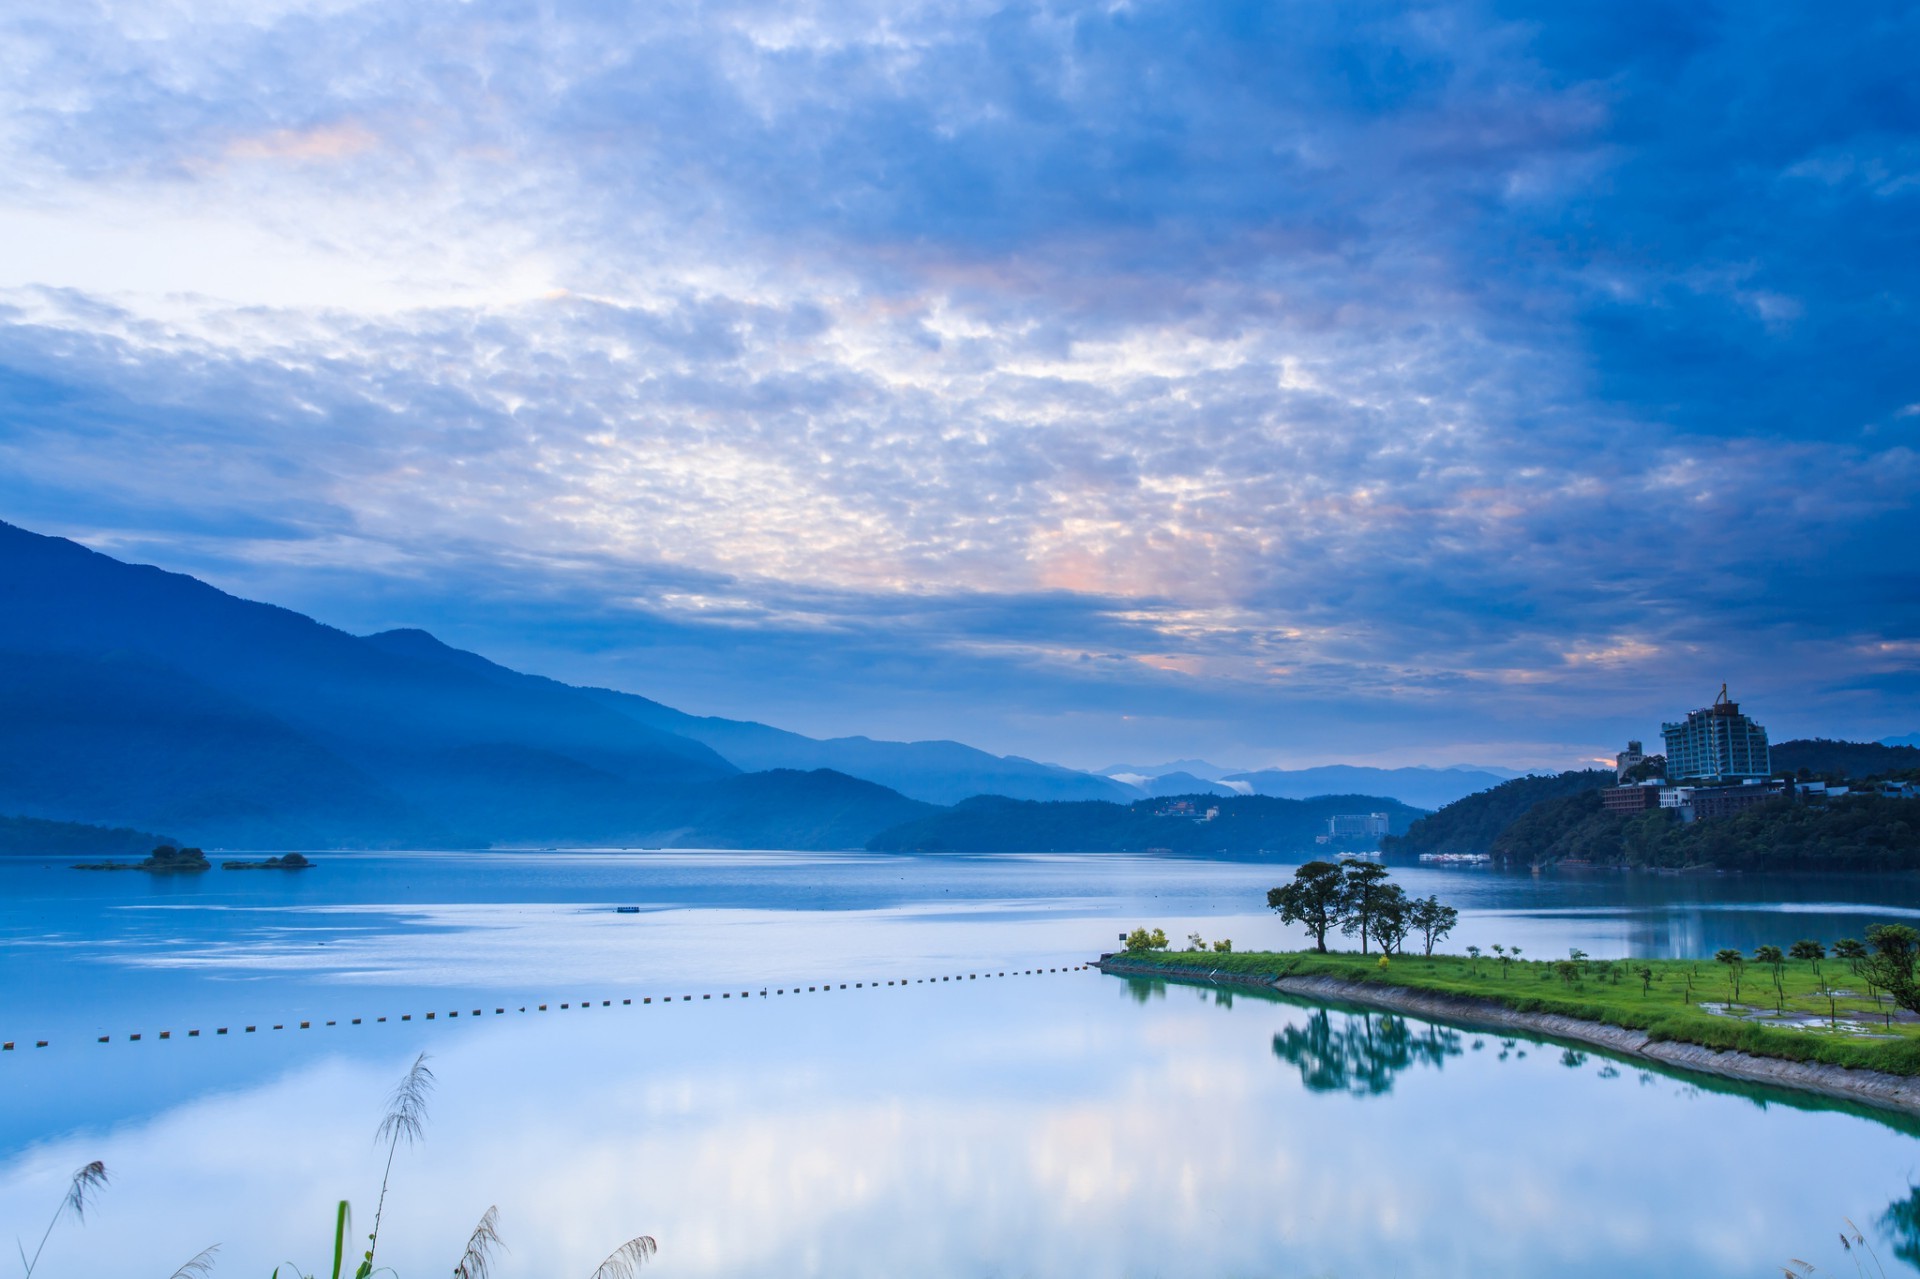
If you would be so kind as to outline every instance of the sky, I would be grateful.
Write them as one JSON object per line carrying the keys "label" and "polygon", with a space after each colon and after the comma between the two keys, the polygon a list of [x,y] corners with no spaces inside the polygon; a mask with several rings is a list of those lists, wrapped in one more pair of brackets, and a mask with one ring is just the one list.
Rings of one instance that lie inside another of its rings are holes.
{"label": "sky", "polygon": [[1877,737],[1920,730],[1920,5],[1732,3],[870,3],[25,0],[0,9],[0,519],[286,605],[356,632],[416,625],[514,666],[822,735],[940,737],[1085,767],[1197,755],[1236,767],[1337,762],[1575,766],[1712,700],[1722,682],[1775,736]]}

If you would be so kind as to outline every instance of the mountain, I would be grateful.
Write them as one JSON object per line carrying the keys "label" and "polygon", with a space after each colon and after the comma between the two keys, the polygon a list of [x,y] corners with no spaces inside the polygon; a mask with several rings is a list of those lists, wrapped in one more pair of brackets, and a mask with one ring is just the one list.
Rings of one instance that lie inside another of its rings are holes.
{"label": "mountain", "polygon": [[1615,773],[1607,768],[1564,772],[1558,775],[1526,776],[1506,781],[1488,790],[1464,797],[1413,823],[1404,835],[1391,835],[1381,841],[1381,851],[1388,854],[1453,853],[1489,853],[1498,837],[1533,808],[1545,802],[1614,785]]}
{"label": "mountain", "polygon": [[1354,793],[1388,796],[1418,808],[1438,809],[1468,795],[1491,789],[1511,779],[1511,774],[1501,771],[1461,767],[1446,768],[1406,767],[1389,769],[1344,765],[1330,765],[1293,770],[1268,769],[1230,774],[1218,780],[1231,784],[1244,784],[1257,794],[1288,798],[1306,798],[1323,794]]}
{"label": "mountain", "polygon": [[833,770],[884,785],[914,799],[945,806],[983,793],[1035,800],[1103,799],[1124,800],[1137,793],[1106,778],[1014,756],[1001,757],[952,741],[890,742],[860,736],[820,740],[754,722],[695,716],[630,693],[599,689],[589,690],[601,703],[643,724],[704,743],[743,769]]}
{"label": "mountain", "polygon": [[[1123,797],[1131,793],[1111,780],[946,742],[889,743],[857,738],[821,742],[760,724],[690,716],[646,698],[519,673],[412,629],[356,637],[288,610],[236,598],[187,576],[123,563],[70,542],[0,523],[0,812],[171,829],[203,844],[231,846],[466,846],[503,843],[738,845],[745,840],[799,840],[802,847],[858,847],[875,832],[924,812],[924,805],[993,790],[1049,798]],[[781,776],[728,785],[744,773]]]}
{"label": "mountain", "polygon": [[[664,831],[724,844],[739,828],[716,819],[713,787],[741,771],[706,744],[652,727],[610,708],[595,693],[512,672],[416,633],[359,638],[281,608],[237,599],[189,577],[117,561],[74,544],[0,524],[0,810],[44,819],[94,821],[176,830],[195,841],[228,846],[651,842]],[[847,847],[912,811],[896,795],[847,789],[843,778],[809,774],[779,783],[785,825]],[[864,830],[852,814],[869,809]]]}
{"label": "mountain", "polygon": [[867,846],[877,851],[945,851],[977,853],[1170,851],[1176,854],[1238,857],[1306,853],[1316,848],[1315,837],[1326,832],[1329,816],[1359,812],[1388,812],[1392,830],[1404,832],[1420,813],[1393,800],[1367,796],[1324,796],[1302,801],[1253,796],[1214,797],[1198,793],[1180,798],[1190,801],[1190,811],[1177,811],[1173,800],[1143,800],[1126,806],[1101,802],[1035,802],[982,796],[879,833]]}
{"label": "mountain", "polygon": [[1913,747],[1920,747],[1920,731],[1900,736],[1888,737],[1881,739],[1879,744],[1892,747],[1908,746]]}
{"label": "mountain", "polygon": [[1097,770],[1099,775],[1128,780],[1130,784],[1138,784],[1132,779],[1148,779],[1183,773],[1210,781],[1217,781],[1222,777],[1244,770],[1222,767],[1200,759],[1181,759],[1154,765],[1118,764]]}
{"label": "mountain", "polygon": [[123,828],[110,828],[76,823],[54,822],[31,818],[0,816],[0,856],[34,856],[63,859],[76,856],[99,857],[144,857],[161,845],[177,845],[178,841],[170,837]]}
{"label": "mountain", "polygon": [[600,688],[573,688],[547,678],[519,673],[472,653],[449,647],[423,630],[394,630],[368,637],[367,643],[421,660],[442,662],[513,687],[583,694],[601,706],[654,731],[701,743],[743,770],[831,771],[873,782],[923,802],[944,805],[979,794],[1001,794],[1019,798],[1128,798],[1132,792],[1103,778],[1016,757],[1001,757],[951,741],[894,742],[858,737],[820,740],[754,722],[692,715],[635,694]]}

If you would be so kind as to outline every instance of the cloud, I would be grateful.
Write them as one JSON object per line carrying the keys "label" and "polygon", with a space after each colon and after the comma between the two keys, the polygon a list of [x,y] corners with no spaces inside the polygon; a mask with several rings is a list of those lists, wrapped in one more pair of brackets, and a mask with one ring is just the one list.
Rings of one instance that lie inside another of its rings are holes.
{"label": "cloud", "polygon": [[352,620],[425,623],[572,674],[682,690],[711,709],[788,715],[797,727],[956,736],[1098,764],[1124,717],[1149,753],[1243,752],[1242,759],[1503,748],[1519,763],[1584,755],[1729,673],[1805,731],[1899,731],[1914,714],[1914,571],[1884,549],[1912,543],[1915,457],[1900,416],[1916,397],[1903,335],[1920,261],[1905,250],[1920,111],[1902,59],[1915,19],[1890,8],[1857,25],[1688,18],[1651,7],[996,6],[520,8],[422,3],[196,19],[56,9],[22,20],[0,221],[31,233],[7,280],[0,497],[11,517]]}

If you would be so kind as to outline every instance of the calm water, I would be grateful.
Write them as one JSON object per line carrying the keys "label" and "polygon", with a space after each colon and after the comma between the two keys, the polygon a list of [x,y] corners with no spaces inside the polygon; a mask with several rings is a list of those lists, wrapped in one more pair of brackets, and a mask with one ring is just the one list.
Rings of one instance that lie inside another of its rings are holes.
{"label": "calm water", "polygon": [[[318,1271],[339,1197],[369,1224],[382,1161],[371,1140],[387,1091],[421,1050],[439,1076],[426,1143],[398,1157],[381,1258],[410,1279],[449,1272],[475,1217],[497,1203],[507,1244],[499,1276],[585,1276],[616,1243],[641,1230],[660,1238],[659,1275],[1005,1276],[1772,1275],[1791,1256],[1845,1269],[1835,1233],[1848,1216],[1864,1228],[1890,1274],[1915,1272],[1894,1255],[1915,1245],[1885,1213],[1920,1179],[1920,1146],[1898,1125],[1773,1094],[1729,1092],[1586,1052],[1277,999],[1073,973],[1011,974],[1080,964],[1137,923],[1264,947],[1297,943],[1261,905],[1285,867],[1111,857],[921,858],[742,855],[332,855],[303,875],[217,872],[179,881],[0,861],[0,1037],[23,1045],[0,1062],[0,1233],[36,1240],[73,1167],[102,1158],[115,1179],[84,1228],[56,1232],[41,1274],[164,1273],[211,1242],[223,1244],[217,1274],[260,1276],[287,1261]],[[1505,877],[1478,871],[1396,871],[1397,879],[1465,908],[1454,944],[1518,943],[1530,954],[1675,955],[1861,933],[1872,920],[1916,915],[1911,881]]]}

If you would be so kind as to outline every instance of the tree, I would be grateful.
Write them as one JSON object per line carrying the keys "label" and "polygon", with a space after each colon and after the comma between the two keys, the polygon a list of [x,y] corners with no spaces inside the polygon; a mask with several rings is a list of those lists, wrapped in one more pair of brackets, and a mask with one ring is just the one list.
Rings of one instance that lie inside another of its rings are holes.
{"label": "tree", "polygon": [[1899,1007],[1920,1015],[1920,986],[1915,979],[1916,960],[1920,958],[1920,932],[1902,924],[1877,924],[1868,928],[1866,935],[1871,954],[1859,964],[1859,971],[1868,982],[1885,990]]}
{"label": "tree", "polygon": [[1150,931],[1144,928],[1136,928],[1129,933],[1125,942],[1125,949],[1130,952],[1141,952],[1167,949],[1170,944],[1163,930],[1156,928]]}
{"label": "tree", "polygon": [[1379,942],[1384,955],[1397,954],[1412,926],[1412,912],[1415,904],[1398,885],[1387,883],[1381,885],[1378,899],[1374,904],[1372,912],[1372,927],[1375,940]]}
{"label": "tree", "polygon": [[1776,1009],[1783,1009],[1784,996],[1783,983],[1783,972],[1785,961],[1785,956],[1780,947],[1770,945],[1763,945],[1755,949],[1754,957],[1756,961],[1768,965],[1771,971],[1776,991]]}
{"label": "tree", "polygon": [[1334,863],[1316,860],[1297,867],[1292,883],[1269,890],[1267,900],[1270,908],[1280,913],[1283,923],[1302,925],[1314,939],[1316,951],[1327,953],[1326,936],[1329,931],[1340,924],[1346,909],[1346,887],[1341,867]]}
{"label": "tree", "polygon": [[1847,961],[1852,971],[1858,973],[1861,960],[1867,959],[1868,953],[1867,948],[1858,939],[1844,938],[1835,942],[1830,950],[1833,957]]}
{"label": "tree", "polygon": [[1643,998],[1650,994],[1650,988],[1654,974],[1650,966],[1643,964],[1634,969],[1634,974],[1642,980],[1643,990]]}
{"label": "tree", "polygon": [[1477,962],[1480,957],[1482,952],[1480,947],[1476,945],[1468,945],[1466,951],[1472,964],[1472,972],[1476,977],[1478,973]]}
{"label": "tree", "polygon": [[1368,953],[1367,941],[1374,932],[1374,918],[1388,898],[1388,869],[1380,863],[1354,860],[1344,863],[1343,892],[1344,913],[1340,923],[1342,933],[1349,936],[1360,935],[1363,955]]}
{"label": "tree", "polygon": [[1739,997],[1739,988],[1745,960],[1744,956],[1739,950],[1731,948],[1722,948],[1715,952],[1714,960],[1728,967],[1728,977],[1732,991],[1732,1000],[1737,1001]]}
{"label": "tree", "polygon": [[1817,940],[1803,939],[1793,943],[1788,952],[1789,957],[1795,960],[1811,962],[1816,979],[1822,977],[1820,963],[1826,956],[1825,947]]}
{"label": "tree", "polygon": [[[1458,920],[1458,909],[1441,904],[1436,897],[1431,895],[1424,899],[1415,899],[1410,906],[1410,917],[1413,928],[1421,933],[1425,955],[1430,958],[1436,944],[1450,934]],[[1478,947],[1469,948],[1477,960]]]}

